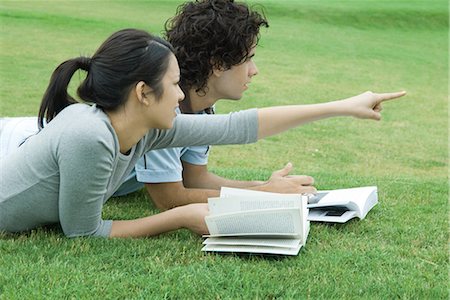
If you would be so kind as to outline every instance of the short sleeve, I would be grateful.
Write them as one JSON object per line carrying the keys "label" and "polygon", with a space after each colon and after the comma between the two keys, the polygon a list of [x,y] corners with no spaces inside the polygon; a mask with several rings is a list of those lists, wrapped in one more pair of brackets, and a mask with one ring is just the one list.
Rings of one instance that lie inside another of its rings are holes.
{"label": "short sleeve", "polygon": [[172,148],[153,150],[146,153],[139,160],[135,167],[137,181],[145,183],[153,183],[176,182],[182,181],[182,172],[181,155],[183,148],[178,147],[176,148]]}
{"label": "short sleeve", "polygon": [[181,159],[182,161],[195,165],[207,165],[208,161],[210,146],[193,146],[186,148],[186,151],[182,154]]}

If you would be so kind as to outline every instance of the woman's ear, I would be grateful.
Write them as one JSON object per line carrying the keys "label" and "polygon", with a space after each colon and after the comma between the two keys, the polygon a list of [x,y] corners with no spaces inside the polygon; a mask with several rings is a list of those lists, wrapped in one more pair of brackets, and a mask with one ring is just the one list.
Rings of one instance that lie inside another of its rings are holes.
{"label": "woman's ear", "polygon": [[137,98],[139,102],[142,102],[145,97],[144,89],[145,85],[146,84],[142,81],[139,81],[135,86],[135,87],[134,91]]}
{"label": "woman's ear", "polygon": [[148,95],[149,97],[151,93],[145,91],[146,86],[145,82],[141,81],[140,81],[136,84],[135,89],[135,94],[137,99],[141,104],[148,105],[150,104],[150,99],[148,99]]}

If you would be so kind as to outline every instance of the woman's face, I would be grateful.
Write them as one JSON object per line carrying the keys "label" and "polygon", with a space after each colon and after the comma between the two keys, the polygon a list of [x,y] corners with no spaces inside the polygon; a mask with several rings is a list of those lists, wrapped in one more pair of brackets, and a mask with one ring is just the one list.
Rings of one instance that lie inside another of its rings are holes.
{"label": "woman's face", "polygon": [[153,128],[165,129],[173,127],[174,118],[176,117],[176,110],[179,106],[179,102],[184,99],[184,94],[179,86],[180,76],[180,72],[177,60],[175,56],[171,53],[169,60],[168,69],[162,80],[163,89],[163,93],[160,99],[156,100],[152,100],[151,104],[149,107],[150,115],[149,117]]}

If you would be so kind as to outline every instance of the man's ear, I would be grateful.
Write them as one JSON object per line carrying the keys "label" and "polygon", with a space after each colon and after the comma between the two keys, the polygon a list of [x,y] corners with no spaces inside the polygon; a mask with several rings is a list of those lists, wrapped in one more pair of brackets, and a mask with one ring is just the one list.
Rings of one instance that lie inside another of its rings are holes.
{"label": "man's ear", "polygon": [[211,59],[210,62],[213,67],[212,68],[212,76],[219,77],[221,77],[224,71],[225,71],[223,67],[218,66],[215,62],[215,60]]}
{"label": "man's ear", "polygon": [[223,73],[224,72],[222,68],[218,68],[214,67],[212,70],[212,75],[216,77],[221,77]]}

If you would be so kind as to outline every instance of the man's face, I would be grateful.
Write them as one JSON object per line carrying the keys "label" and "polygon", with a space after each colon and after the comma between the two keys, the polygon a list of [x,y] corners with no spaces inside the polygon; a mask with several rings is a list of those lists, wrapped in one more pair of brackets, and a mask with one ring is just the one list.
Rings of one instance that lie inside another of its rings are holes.
{"label": "man's face", "polygon": [[245,90],[247,90],[251,81],[252,77],[256,75],[258,72],[256,65],[253,60],[255,53],[256,49],[256,45],[252,47],[250,52],[246,60],[240,64],[232,66],[230,69],[217,71],[215,73],[219,75],[212,86],[217,94],[217,98],[222,99],[226,99],[239,100],[242,96]]}

